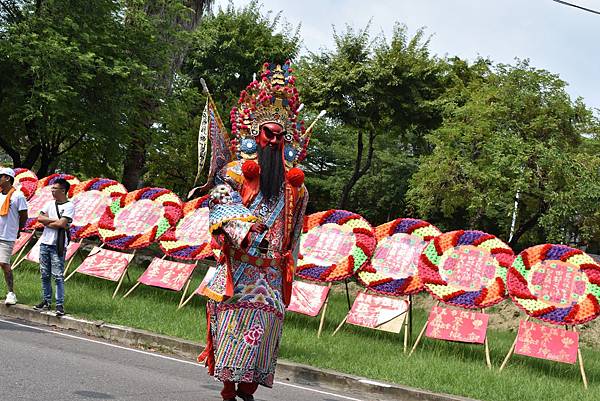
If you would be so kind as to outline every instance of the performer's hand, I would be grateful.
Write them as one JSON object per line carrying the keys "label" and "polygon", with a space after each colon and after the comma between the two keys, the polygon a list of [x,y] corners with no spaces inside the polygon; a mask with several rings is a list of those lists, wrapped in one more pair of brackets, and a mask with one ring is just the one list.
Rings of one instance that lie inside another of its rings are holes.
{"label": "performer's hand", "polygon": [[254,223],[250,228],[250,231],[253,232],[260,233],[264,232],[267,228],[267,226],[263,223],[256,222],[258,223]]}

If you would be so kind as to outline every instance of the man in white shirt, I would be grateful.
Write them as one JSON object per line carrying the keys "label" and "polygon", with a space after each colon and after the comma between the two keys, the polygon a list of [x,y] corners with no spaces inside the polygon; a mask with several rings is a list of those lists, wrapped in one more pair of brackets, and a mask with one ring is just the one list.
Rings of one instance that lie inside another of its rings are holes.
{"label": "man in white shirt", "polygon": [[17,299],[14,292],[12,270],[10,265],[13,247],[20,230],[24,227],[27,220],[27,204],[26,199],[22,192],[14,189],[15,172],[10,168],[0,168],[0,266],[4,272],[4,275],[7,287],[7,295],[5,301],[5,305],[13,305],[17,303]]}
{"label": "man in white shirt", "polygon": [[56,315],[61,316],[65,314],[64,309],[64,266],[66,250],[68,243],[68,234],[69,226],[73,219],[75,210],[73,203],[68,200],[67,196],[70,185],[65,179],[58,179],[50,186],[54,200],[47,202],[42,209],[37,221],[45,226],[40,241],[40,255],[39,255],[42,284],[43,298],[42,302],[34,307],[35,310],[51,310],[52,294],[51,278],[54,278],[56,285]]}

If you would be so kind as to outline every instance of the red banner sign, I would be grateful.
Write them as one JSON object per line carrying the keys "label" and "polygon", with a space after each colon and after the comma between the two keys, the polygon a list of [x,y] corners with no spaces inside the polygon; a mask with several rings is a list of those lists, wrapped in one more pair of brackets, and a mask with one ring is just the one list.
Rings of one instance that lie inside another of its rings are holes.
{"label": "red banner sign", "polygon": [[417,236],[401,233],[397,233],[392,236],[381,239],[378,244],[371,262],[376,271],[387,277],[395,279],[402,279],[407,277],[416,275],[418,263],[421,254],[427,243]]}
{"label": "red banner sign", "polygon": [[291,301],[286,310],[299,313],[313,317],[318,315],[326,299],[329,292],[329,287],[321,285],[299,281],[294,281],[293,283]]}
{"label": "red banner sign", "polygon": [[337,224],[330,223],[311,229],[302,240],[301,249],[304,264],[312,263],[317,265],[326,266],[336,264],[349,255],[356,241],[353,232],[347,227],[343,227]]}
{"label": "red banner sign", "polygon": [[519,329],[515,349],[515,353],[517,354],[566,363],[572,364],[576,363],[579,340],[578,332],[568,331],[562,328],[545,326],[534,322],[520,321]]}
{"label": "red banner sign", "polygon": [[400,332],[405,315],[408,310],[409,304],[407,300],[373,295],[367,294],[362,292],[357,295],[351,310],[348,315],[346,322],[355,325],[369,328],[398,333]]}
{"label": "red banner sign", "polygon": [[489,315],[465,310],[453,309],[434,306],[429,316],[426,333],[428,337],[444,340],[471,343],[477,343],[481,344],[485,341]]}
{"label": "red banner sign", "polygon": [[195,294],[202,295],[205,288],[214,276],[216,272],[216,268],[214,267],[210,267],[207,272],[201,283],[195,292]]}
{"label": "red banner sign", "polygon": [[90,224],[94,225],[98,223],[107,206],[111,204],[111,199],[109,195],[97,190],[91,190],[89,191],[82,191],[73,198],[73,202],[75,209],[75,215],[73,221],[73,225],[78,226],[85,226],[86,224]]}
{"label": "red banner sign", "polygon": [[18,253],[29,241],[33,235],[33,233],[31,232],[20,232],[18,237],[14,244],[12,252],[12,256]]}
{"label": "red banner sign", "polygon": [[114,220],[114,225],[117,233],[122,233],[131,236],[145,233],[158,223],[162,215],[161,205],[148,199],[141,199],[128,205],[116,214]]}
{"label": "red banner sign", "polygon": [[466,291],[478,291],[488,284],[488,282],[494,278],[497,264],[497,262],[489,252],[483,249],[470,245],[464,245],[456,248],[446,257],[442,257],[440,261],[440,274],[448,284],[456,288]]}
{"label": "red banner sign", "polygon": [[141,283],[149,286],[153,286],[177,291],[181,290],[191,275],[196,265],[194,264],[184,263],[165,260],[164,259],[154,258],[146,270],[138,280]]}
{"label": "red banner sign", "polygon": [[586,292],[587,278],[584,273],[580,271],[579,267],[569,263],[555,260],[547,260],[533,267],[532,266],[531,279],[528,287],[532,293],[545,302],[553,306],[564,308],[571,305],[574,302],[579,302]]}
{"label": "red banner sign", "polygon": [[128,254],[94,247],[87,258],[82,263],[78,268],[77,272],[84,274],[106,279],[112,281],[118,281],[126,270],[128,265],[133,258],[133,254]]}
{"label": "red banner sign", "polygon": [[[34,247],[30,249],[26,256],[26,260],[35,263],[39,263],[40,245],[40,240],[34,246]],[[68,244],[66,253],[65,260],[69,260],[75,253],[79,249],[81,245],[79,242],[72,242]]]}

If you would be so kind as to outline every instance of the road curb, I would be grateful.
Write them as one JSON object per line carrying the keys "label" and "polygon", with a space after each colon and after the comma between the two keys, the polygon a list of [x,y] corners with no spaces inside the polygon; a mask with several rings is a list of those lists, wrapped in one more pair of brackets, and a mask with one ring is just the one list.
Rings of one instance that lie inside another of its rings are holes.
{"label": "road curb", "polygon": [[[105,339],[121,345],[168,353],[187,359],[195,360],[198,354],[203,350],[203,346],[195,342],[158,334],[144,330],[107,323],[103,321],[90,321],[69,316],[57,317],[52,313],[41,313],[28,306],[22,305],[7,306],[0,304],[0,316],[15,318],[39,324],[70,330],[90,336]],[[393,400],[412,401],[475,401],[468,398],[444,394],[439,394],[423,390],[390,383],[376,381],[330,370],[322,369],[279,359],[276,374],[278,381],[289,381],[300,384],[317,384],[325,388],[372,395],[376,397]]]}

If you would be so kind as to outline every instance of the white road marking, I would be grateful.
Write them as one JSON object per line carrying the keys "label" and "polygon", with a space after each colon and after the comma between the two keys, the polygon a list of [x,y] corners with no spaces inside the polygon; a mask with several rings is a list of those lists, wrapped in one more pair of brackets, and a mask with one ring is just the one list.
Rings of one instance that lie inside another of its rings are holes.
{"label": "white road marking", "polygon": [[[188,364],[197,367],[202,367],[199,363],[188,361],[167,356],[146,351],[130,348],[109,343],[69,334],[58,331],[45,329],[39,327],[18,323],[11,321],[0,319],[0,322],[37,330],[43,332],[59,335],[65,337],[93,343],[138,353],[168,360],[176,362]],[[362,400],[333,393],[327,392],[293,384],[277,381],[274,382],[277,384],[313,392],[338,398],[351,401],[362,401]]]}

